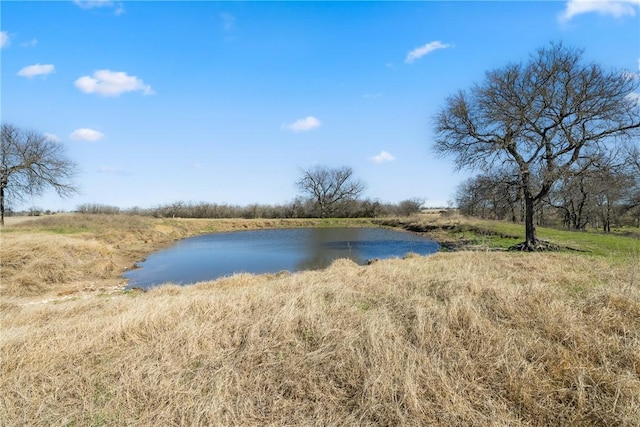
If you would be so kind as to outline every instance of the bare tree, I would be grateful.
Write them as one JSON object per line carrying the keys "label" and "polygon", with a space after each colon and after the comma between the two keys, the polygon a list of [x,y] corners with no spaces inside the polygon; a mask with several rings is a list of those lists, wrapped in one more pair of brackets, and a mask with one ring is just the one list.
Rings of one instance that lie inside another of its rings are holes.
{"label": "bare tree", "polygon": [[20,200],[26,195],[39,195],[47,188],[51,187],[61,196],[69,196],[77,191],[76,187],[70,182],[76,171],[76,164],[66,157],[63,146],[59,143],[51,140],[45,136],[33,131],[26,131],[8,124],[3,124],[1,128],[0,169],[0,224],[4,225],[5,204],[6,200]]}
{"label": "bare tree", "polygon": [[640,135],[640,101],[632,95],[640,84],[640,79],[630,73],[604,70],[599,64],[585,64],[582,51],[565,47],[561,44],[552,44],[547,48],[539,49],[525,64],[513,64],[487,73],[484,81],[447,99],[446,103],[435,118],[436,141],[433,148],[441,155],[453,155],[458,169],[467,168],[486,171],[495,168],[512,167],[516,170],[525,206],[525,241],[521,248],[527,250],[535,250],[539,243],[535,233],[534,212],[559,178],[582,174],[592,163],[589,159],[600,159],[611,144],[627,142]]}
{"label": "bare tree", "polygon": [[481,218],[502,219],[508,218],[515,223],[520,216],[521,206],[520,194],[518,190],[519,187],[514,179],[513,174],[509,174],[508,171],[495,171],[490,174],[482,174],[467,180],[458,186],[455,198],[458,208],[463,214],[483,217]]}
{"label": "bare tree", "polygon": [[636,176],[640,176],[640,143],[636,142],[636,145],[632,146],[630,150],[629,151],[629,163],[632,169],[639,174]]}
{"label": "bare tree", "polygon": [[399,215],[404,216],[410,216],[419,213],[425,203],[425,199],[417,198],[412,198],[410,199],[406,199],[399,202],[396,210]]}
{"label": "bare tree", "polygon": [[563,225],[570,229],[579,230],[584,229],[589,221],[589,209],[590,199],[592,192],[591,186],[593,175],[592,173],[584,173],[578,176],[572,176],[561,180],[556,186],[557,188],[551,190],[546,199],[548,204],[552,207],[562,212],[563,218]]}
{"label": "bare tree", "polygon": [[301,171],[302,176],[296,184],[300,190],[309,195],[311,200],[315,203],[318,213],[320,217],[330,217],[335,211],[339,204],[348,201],[357,199],[366,187],[364,182],[353,177],[353,171],[350,167],[330,168],[323,166],[315,166],[317,167]]}

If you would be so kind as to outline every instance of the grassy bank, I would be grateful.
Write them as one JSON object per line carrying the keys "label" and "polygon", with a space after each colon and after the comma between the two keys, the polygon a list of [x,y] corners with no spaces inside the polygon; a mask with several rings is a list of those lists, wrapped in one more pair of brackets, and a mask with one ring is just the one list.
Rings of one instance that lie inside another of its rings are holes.
{"label": "grassy bank", "polygon": [[[506,250],[512,246],[522,242],[525,234],[524,224],[499,221],[494,221],[465,218],[457,216],[443,216],[433,214],[429,216],[420,216],[408,219],[379,220],[380,224],[404,228],[411,231],[426,233],[444,244],[446,248],[456,250],[460,249],[485,250]],[[605,233],[598,231],[573,231],[544,227],[537,227],[537,236],[541,239],[549,242],[558,247],[559,252],[576,252],[592,256],[602,256],[622,260],[627,260],[640,257],[640,229],[631,228],[613,233]]]}
{"label": "grassy bank", "polygon": [[[0,425],[32,425],[239,425],[640,425],[640,281],[637,258],[630,254],[605,255],[586,252],[528,254],[481,250],[439,253],[432,256],[385,260],[363,267],[341,259],[326,270],[261,276],[241,275],[187,287],[165,286],[146,292],[74,293],[50,303],[43,301],[43,294],[13,290],[14,294],[1,300]],[[2,231],[2,250],[7,252],[7,241],[35,240],[22,250],[33,250],[36,241],[41,243],[30,262],[42,261],[47,240],[61,245],[47,257],[70,253],[65,272],[80,285],[89,275],[84,266],[109,280],[122,261],[176,238],[214,229],[258,227],[268,223],[175,221],[135,219],[128,226],[108,224],[113,218],[87,219],[62,227],[63,220],[12,226]],[[410,223],[438,225],[437,232],[457,239],[451,218],[421,218]],[[268,226],[295,226],[287,222]],[[27,274],[15,266],[16,274]]]}

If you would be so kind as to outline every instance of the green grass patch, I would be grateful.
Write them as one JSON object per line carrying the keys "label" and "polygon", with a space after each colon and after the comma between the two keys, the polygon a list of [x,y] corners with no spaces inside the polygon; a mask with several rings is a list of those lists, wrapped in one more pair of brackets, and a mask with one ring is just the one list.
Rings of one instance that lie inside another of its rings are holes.
{"label": "green grass patch", "polygon": [[[560,246],[562,251],[581,252],[592,255],[626,259],[640,256],[640,239],[632,235],[605,234],[599,231],[575,231],[541,227],[536,228],[538,238]],[[467,233],[475,233],[477,240],[484,241],[489,247],[506,249],[511,246],[524,240],[525,230],[524,225],[495,221],[476,221]]]}

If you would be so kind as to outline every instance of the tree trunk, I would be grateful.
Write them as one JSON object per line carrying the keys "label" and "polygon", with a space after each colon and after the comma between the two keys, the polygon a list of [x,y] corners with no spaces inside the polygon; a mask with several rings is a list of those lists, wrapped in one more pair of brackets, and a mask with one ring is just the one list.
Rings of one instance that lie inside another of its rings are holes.
{"label": "tree trunk", "polygon": [[534,214],[535,210],[534,208],[535,206],[533,198],[528,193],[525,197],[525,244],[526,250],[530,251],[534,251],[537,240],[535,235]]}
{"label": "tree trunk", "polygon": [[610,227],[611,219],[611,208],[609,203],[607,199],[606,216],[603,226],[605,234],[606,233],[610,233],[611,229]]}
{"label": "tree trunk", "polygon": [[4,226],[4,216],[5,212],[4,199],[4,186],[0,186],[0,226]]}

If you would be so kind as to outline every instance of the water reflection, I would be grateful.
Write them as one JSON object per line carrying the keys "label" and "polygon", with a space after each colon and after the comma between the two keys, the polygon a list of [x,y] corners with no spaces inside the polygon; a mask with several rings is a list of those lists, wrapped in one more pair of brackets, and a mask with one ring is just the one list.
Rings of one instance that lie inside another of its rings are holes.
{"label": "water reflection", "polygon": [[168,282],[187,284],[242,272],[259,273],[273,273],[283,270],[295,271],[325,268],[338,258],[348,258],[359,264],[365,264],[369,259],[378,258],[399,257],[411,252],[426,255],[437,251],[440,247],[436,242],[410,233],[378,228],[307,228],[303,229],[284,229],[262,230],[209,234],[182,240],[170,248],[156,252],[139,264],[141,268],[127,272],[124,277],[129,279],[129,287],[149,287]]}
{"label": "water reflection", "polygon": [[363,263],[363,259],[354,247],[355,243],[362,237],[367,234],[367,230],[371,231],[371,229],[345,228],[316,228],[312,229],[308,229],[308,236],[302,243],[301,247],[306,251],[306,257],[298,264],[297,271],[308,270],[321,269],[330,265],[335,259],[344,258],[350,259],[357,263]]}

